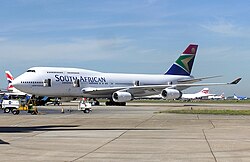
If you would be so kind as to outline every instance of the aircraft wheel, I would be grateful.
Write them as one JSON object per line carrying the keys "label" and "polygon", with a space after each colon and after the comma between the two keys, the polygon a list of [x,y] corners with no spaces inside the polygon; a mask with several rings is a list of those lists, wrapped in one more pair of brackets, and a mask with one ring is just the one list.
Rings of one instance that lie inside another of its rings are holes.
{"label": "aircraft wheel", "polygon": [[98,106],[100,105],[100,102],[96,100],[95,104],[93,105]]}
{"label": "aircraft wheel", "polygon": [[121,106],[126,106],[126,102],[122,102],[118,105]]}
{"label": "aircraft wheel", "polygon": [[111,104],[110,100],[109,102],[108,100],[106,103],[106,106],[110,106]]}
{"label": "aircraft wheel", "polygon": [[117,102],[111,101],[107,101],[106,104],[106,106],[126,106],[126,102]]}
{"label": "aircraft wheel", "polygon": [[37,111],[33,111],[32,113],[31,111],[31,115],[37,115],[39,113]]}
{"label": "aircraft wheel", "polygon": [[85,109],[84,112],[85,113],[89,113],[91,111],[89,109]]}

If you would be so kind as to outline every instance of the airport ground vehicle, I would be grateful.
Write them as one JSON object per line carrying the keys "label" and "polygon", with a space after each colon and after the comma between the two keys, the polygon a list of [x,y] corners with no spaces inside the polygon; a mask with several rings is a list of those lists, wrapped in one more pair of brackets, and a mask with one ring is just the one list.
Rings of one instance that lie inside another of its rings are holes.
{"label": "airport ground vehicle", "polygon": [[30,99],[26,104],[20,100],[3,100],[2,105],[2,109],[4,109],[4,112],[7,113],[11,112],[15,115],[17,115],[21,112],[19,111],[26,111],[31,114],[33,115],[37,115],[38,113],[37,109],[34,104],[33,102],[34,101]]}
{"label": "airport ground vehicle", "polygon": [[92,106],[99,106],[100,104],[100,102],[94,98],[90,98],[88,101],[91,105]]}
{"label": "airport ground vehicle", "polygon": [[2,108],[4,111],[4,113],[8,113],[12,111],[14,109],[18,109],[20,105],[20,104],[19,100],[3,100],[2,103]]}
{"label": "airport ground vehicle", "polygon": [[85,112],[83,113],[88,113],[92,111],[91,106],[92,106],[91,103],[90,103],[85,100],[81,100],[78,106],[78,110]]}

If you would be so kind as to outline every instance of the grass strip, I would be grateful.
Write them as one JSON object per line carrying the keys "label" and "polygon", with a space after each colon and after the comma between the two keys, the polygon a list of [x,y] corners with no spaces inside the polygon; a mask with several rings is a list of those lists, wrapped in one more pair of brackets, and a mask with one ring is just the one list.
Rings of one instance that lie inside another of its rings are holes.
{"label": "grass strip", "polygon": [[168,113],[185,114],[205,114],[222,115],[250,115],[250,110],[216,110],[200,109],[195,109],[191,110],[187,109],[183,109],[181,110],[168,110],[158,112],[160,113]]}
{"label": "grass strip", "polygon": [[212,104],[210,103],[215,104],[250,104],[250,99],[246,100],[194,100],[190,101],[178,100],[136,100],[130,101],[133,103],[197,103]]}

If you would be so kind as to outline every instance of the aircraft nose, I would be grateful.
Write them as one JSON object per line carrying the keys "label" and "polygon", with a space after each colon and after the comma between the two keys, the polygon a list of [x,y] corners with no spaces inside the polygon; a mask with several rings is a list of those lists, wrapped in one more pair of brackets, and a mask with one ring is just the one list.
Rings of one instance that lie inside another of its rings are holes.
{"label": "aircraft nose", "polygon": [[18,88],[21,84],[21,82],[19,78],[17,78],[12,81],[12,85],[16,88]]}

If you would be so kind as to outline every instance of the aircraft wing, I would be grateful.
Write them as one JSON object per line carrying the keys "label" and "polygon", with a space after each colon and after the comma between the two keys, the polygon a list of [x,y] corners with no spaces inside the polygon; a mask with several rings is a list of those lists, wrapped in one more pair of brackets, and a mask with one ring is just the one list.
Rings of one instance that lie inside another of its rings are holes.
{"label": "aircraft wing", "polygon": [[243,78],[238,78],[228,83],[209,83],[193,84],[183,84],[167,85],[154,85],[140,86],[128,87],[130,88],[119,90],[122,91],[127,91],[135,95],[136,97],[136,94],[145,91],[150,91],[158,93],[162,91],[163,89],[167,88],[176,89],[181,91],[188,88],[192,87],[205,86],[210,86],[227,85],[231,85],[236,84]]}
{"label": "aircraft wing", "polygon": [[204,86],[208,86],[227,85],[231,85],[236,84],[243,78],[238,78],[228,83],[210,83],[192,84],[184,84],[166,85],[154,85],[138,86],[122,87],[118,87],[100,88],[86,88],[82,89],[82,92],[86,94],[97,95],[106,95],[108,94],[113,95],[111,94],[117,91],[123,92],[127,92],[131,93],[134,97],[142,96],[147,93],[158,94],[164,89],[167,88],[176,89],[181,91],[185,89],[191,87]]}
{"label": "aircraft wing", "polygon": [[101,96],[104,95],[110,94],[111,97],[112,94],[113,93],[120,90],[125,89],[125,87],[112,87],[98,88],[94,88],[90,87],[88,88],[84,88],[81,90],[84,94],[99,95]]}
{"label": "aircraft wing", "polygon": [[178,83],[182,84],[186,84],[193,83],[201,81],[205,79],[210,79],[220,77],[222,76],[210,76],[208,77],[193,78],[189,79],[179,80]]}

